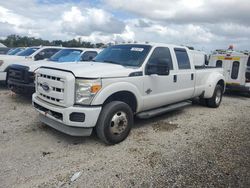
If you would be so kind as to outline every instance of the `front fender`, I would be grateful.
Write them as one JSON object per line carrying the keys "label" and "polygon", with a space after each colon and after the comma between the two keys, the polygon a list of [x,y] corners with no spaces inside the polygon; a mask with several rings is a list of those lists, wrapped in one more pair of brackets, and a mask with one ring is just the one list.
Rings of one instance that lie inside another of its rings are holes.
{"label": "front fender", "polygon": [[218,72],[212,72],[214,73],[210,74],[207,80],[206,85],[204,96],[204,98],[211,98],[213,96],[214,92],[216,86],[220,80],[223,80],[224,84],[224,88],[223,88],[225,91],[225,77],[223,76],[224,75]]}
{"label": "front fender", "polygon": [[137,111],[141,109],[142,109],[143,105],[142,96],[141,98],[140,93],[137,87],[134,85],[128,82],[121,82],[117,83],[114,83],[109,85],[100,91],[95,97],[92,102],[92,105],[102,105],[108,97],[109,97],[113,94],[118,92],[125,91],[132,93],[135,97],[137,102]]}

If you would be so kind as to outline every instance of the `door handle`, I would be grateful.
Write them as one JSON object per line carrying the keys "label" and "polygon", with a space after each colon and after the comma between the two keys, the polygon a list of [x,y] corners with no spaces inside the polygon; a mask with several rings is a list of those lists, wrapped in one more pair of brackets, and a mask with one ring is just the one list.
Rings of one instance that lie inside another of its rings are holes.
{"label": "door handle", "polygon": [[194,74],[192,72],[191,76],[191,80],[194,80]]}
{"label": "door handle", "polygon": [[174,75],[173,77],[173,81],[176,82],[177,82],[177,75]]}

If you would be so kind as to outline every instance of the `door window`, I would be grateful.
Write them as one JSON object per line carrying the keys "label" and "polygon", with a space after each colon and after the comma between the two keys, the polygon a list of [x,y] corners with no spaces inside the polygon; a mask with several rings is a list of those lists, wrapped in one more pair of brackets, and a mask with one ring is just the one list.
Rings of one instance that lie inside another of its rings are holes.
{"label": "door window", "polygon": [[250,67],[250,56],[249,56],[247,64],[248,67]]}
{"label": "door window", "polygon": [[174,49],[176,56],[177,60],[179,69],[191,69],[189,58],[186,50],[182,48],[176,48]]}
{"label": "door window", "polygon": [[156,48],[155,48],[148,62],[148,64],[155,64],[153,65],[162,64],[167,64],[169,68],[169,70],[173,70],[173,65],[171,56],[169,48],[165,47],[158,47]]}
{"label": "door window", "polygon": [[49,58],[56,53],[62,49],[54,48],[56,49],[52,48],[48,48],[48,49],[41,50],[36,56],[35,54],[35,60],[42,60],[48,58]]}
{"label": "door window", "polygon": [[222,62],[223,64],[222,60],[217,60],[216,63],[216,67],[222,67]]}
{"label": "door window", "polygon": [[209,57],[206,55],[204,56],[205,60],[205,65],[209,65]]}
{"label": "door window", "polygon": [[237,79],[238,78],[239,68],[240,63],[238,61],[234,61],[232,67],[231,78],[233,79]]}
{"label": "door window", "polygon": [[95,51],[86,51],[82,56],[81,61],[90,61],[97,56],[97,52]]}

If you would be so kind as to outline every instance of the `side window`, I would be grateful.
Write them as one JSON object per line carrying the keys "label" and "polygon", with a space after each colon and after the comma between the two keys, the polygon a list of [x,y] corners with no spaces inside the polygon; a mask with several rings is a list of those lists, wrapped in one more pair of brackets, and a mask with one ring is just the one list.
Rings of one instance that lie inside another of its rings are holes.
{"label": "side window", "polygon": [[176,56],[177,60],[179,69],[191,69],[189,58],[186,50],[181,48],[176,48],[174,49]]}
{"label": "side window", "polygon": [[237,79],[238,78],[239,68],[240,63],[238,61],[234,61],[232,67],[231,78],[233,79]]}
{"label": "side window", "polygon": [[249,56],[247,64],[248,67],[250,67],[250,56]]}
{"label": "side window", "polygon": [[167,64],[169,68],[169,70],[173,70],[173,65],[171,56],[169,48],[165,47],[159,47],[155,48],[148,62],[148,64]]}
{"label": "side window", "polygon": [[98,53],[95,51],[87,51],[82,55],[81,60],[82,61],[89,61],[96,57]]}
{"label": "side window", "polygon": [[48,58],[49,58],[56,53],[62,49],[56,49],[50,48],[52,49],[45,49],[41,51],[36,55],[35,56],[35,60],[42,60]]}
{"label": "side window", "polygon": [[205,65],[209,65],[209,57],[206,55],[204,56],[205,60]]}
{"label": "side window", "polygon": [[54,49],[50,48],[52,49],[45,49],[44,52],[45,52],[44,56],[45,58],[49,58],[56,53],[62,49]]}
{"label": "side window", "polygon": [[217,60],[216,63],[216,67],[222,67],[222,62],[223,64],[222,60]]}

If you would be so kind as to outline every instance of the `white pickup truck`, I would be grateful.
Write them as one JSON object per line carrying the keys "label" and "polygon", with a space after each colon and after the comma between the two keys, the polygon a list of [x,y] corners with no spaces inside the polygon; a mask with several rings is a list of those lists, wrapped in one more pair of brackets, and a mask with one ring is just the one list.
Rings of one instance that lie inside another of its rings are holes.
{"label": "white pickup truck", "polygon": [[9,66],[16,63],[24,63],[24,64],[29,62],[41,60],[48,58],[49,58],[60,50],[64,48],[63,47],[49,46],[41,46],[37,47],[30,47],[24,50],[16,55],[11,56],[9,55],[4,55],[0,56],[0,82],[4,82],[6,81],[7,71]]}
{"label": "white pickup truck", "polygon": [[36,61],[31,62],[27,63],[22,62],[13,64],[8,67],[7,76],[7,82],[10,89],[14,92],[18,94],[22,94],[29,95],[34,93],[35,89],[34,78],[34,74],[35,70],[42,66],[50,65],[55,63],[59,64],[64,63],[68,63],[79,62],[79,63],[87,61],[91,61],[101,50],[102,49],[88,48],[66,48],[61,50],[55,54],[50,58],[46,60]]}
{"label": "white pickup truck", "polygon": [[115,144],[124,140],[128,135],[133,125],[133,119],[135,115],[141,118],[149,118],[186,105],[185,101],[197,97],[203,99],[209,107],[217,107],[220,105],[225,86],[225,82],[222,68],[215,68],[195,67],[193,63],[193,56],[190,50],[185,47],[172,45],[147,43],[148,44],[129,44],[115,45],[105,49],[91,62],[87,62],[83,64],[70,64],[58,65],[51,67],[41,67],[36,72],[36,93],[33,94],[32,99],[33,106],[39,112],[40,120],[44,123],[64,133],[75,136],[89,136],[94,128],[99,138],[107,144]]}

